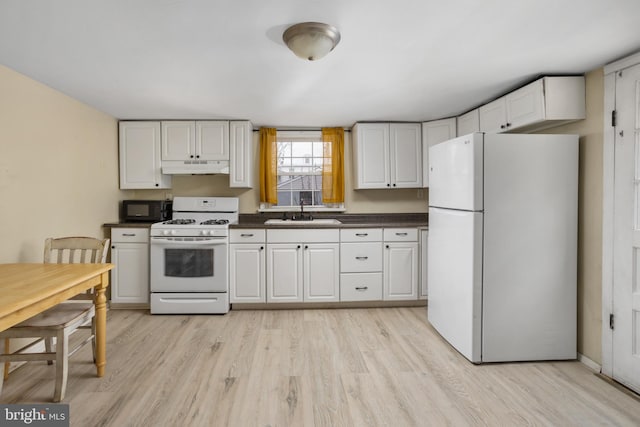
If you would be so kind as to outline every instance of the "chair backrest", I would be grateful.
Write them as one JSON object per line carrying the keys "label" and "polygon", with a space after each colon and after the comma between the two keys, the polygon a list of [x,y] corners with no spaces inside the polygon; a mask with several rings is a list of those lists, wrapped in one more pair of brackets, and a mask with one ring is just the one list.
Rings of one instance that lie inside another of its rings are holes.
{"label": "chair backrest", "polygon": [[[44,257],[44,263],[105,263],[109,247],[110,239],[99,239],[88,237],[66,237],[62,238],[48,238],[45,240]],[[89,289],[86,293],[77,295],[71,298],[73,300],[93,300],[93,289]]]}
{"label": "chair backrest", "polygon": [[108,251],[110,239],[99,239],[88,237],[65,237],[63,238],[47,238],[45,242],[44,255],[44,263],[105,263]]}

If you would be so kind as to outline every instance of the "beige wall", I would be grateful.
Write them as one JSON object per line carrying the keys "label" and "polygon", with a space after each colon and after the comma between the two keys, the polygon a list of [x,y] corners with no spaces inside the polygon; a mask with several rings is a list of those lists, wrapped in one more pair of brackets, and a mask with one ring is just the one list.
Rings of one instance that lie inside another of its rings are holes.
{"label": "beige wall", "polygon": [[579,146],[580,153],[579,168],[579,211],[578,244],[578,351],[595,362],[601,363],[601,344],[602,318],[601,314],[602,296],[602,216],[603,202],[602,198],[603,180],[603,132],[604,84],[603,69],[597,69],[586,74],[586,100],[587,116],[584,120],[548,130],[544,133],[568,133],[580,135]]}
{"label": "beige wall", "polygon": [[35,81],[0,65],[0,262],[42,262],[44,238],[68,235],[102,236],[101,224],[118,219],[117,202],[121,194],[118,188],[117,135],[117,123],[115,119]]}

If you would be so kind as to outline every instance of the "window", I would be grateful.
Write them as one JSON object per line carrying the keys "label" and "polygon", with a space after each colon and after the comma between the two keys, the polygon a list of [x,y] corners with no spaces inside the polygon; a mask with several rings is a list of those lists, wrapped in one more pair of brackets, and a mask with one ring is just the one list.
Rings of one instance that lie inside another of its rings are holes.
{"label": "window", "polygon": [[320,132],[296,132],[280,131],[277,135],[277,207],[294,207],[299,206],[301,201],[307,206],[319,207],[323,206],[322,197],[322,180],[323,146]]}
{"label": "window", "polygon": [[298,210],[301,202],[313,211],[329,210],[336,211],[344,211],[344,128],[324,128],[320,131],[278,131],[274,128],[262,127],[260,131],[260,210]]}

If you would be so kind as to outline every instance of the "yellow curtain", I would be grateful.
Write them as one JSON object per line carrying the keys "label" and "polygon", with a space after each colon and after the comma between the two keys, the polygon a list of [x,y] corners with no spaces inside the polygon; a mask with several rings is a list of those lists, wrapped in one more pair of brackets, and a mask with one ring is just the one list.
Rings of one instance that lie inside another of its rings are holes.
{"label": "yellow curtain", "polygon": [[323,154],[322,183],[322,199],[323,203],[344,203],[344,128],[322,128]]}
{"label": "yellow curtain", "polygon": [[260,128],[260,202],[265,203],[277,204],[277,140],[275,128]]}

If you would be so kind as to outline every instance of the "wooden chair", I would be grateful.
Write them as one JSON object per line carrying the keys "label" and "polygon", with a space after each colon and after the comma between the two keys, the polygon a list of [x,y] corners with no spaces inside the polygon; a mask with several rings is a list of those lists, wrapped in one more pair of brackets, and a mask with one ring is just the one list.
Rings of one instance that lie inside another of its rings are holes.
{"label": "wooden chair", "polygon": [[[56,377],[53,401],[58,402],[64,398],[66,389],[68,368],[68,358],[87,343],[92,342],[94,362],[95,360],[95,311],[93,299],[93,293],[90,291],[85,294],[80,294],[70,300],[57,305],[0,333],[0,339],[5,339],[5,350],[0,355],[0,361],[5,363],[4,375],[7,376],[9,362],[45,360],[51,365],[56,361]],[[109,245],[109,239],[96,239],[88,237],[68,237],[56,239],[50,238],[45,240],[44,263],[105,263]],[[90,335],[69,351],[69,336],[79,329],[89,329]],[[7,341],[12,338],[36,338],[36,340],[11,353]],[[44,340],[45,352],[35,353],[25,352]],[[53,351],[53,338],[56,338],[55,351]],[[0,394],[2,390],[2,382],[0,382]]]}

